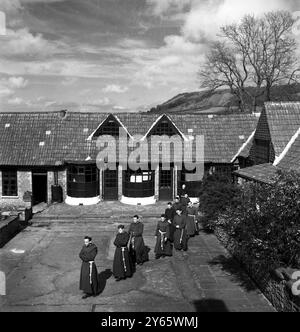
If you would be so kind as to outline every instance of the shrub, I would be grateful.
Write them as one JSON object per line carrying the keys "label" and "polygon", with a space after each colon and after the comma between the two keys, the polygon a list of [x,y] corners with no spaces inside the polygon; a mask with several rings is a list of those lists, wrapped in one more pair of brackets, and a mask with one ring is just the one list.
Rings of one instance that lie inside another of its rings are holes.
{"label": "shrub", "polygon": [[234,207],[238,204],[240,195],[240,189],[237,185],[233,183],[232,179],[224,176],[215,174],[206,176],[201,185],[199,196],[200,205],[198,209],[202,212],[203,216],[201,220],[203,224],[204,229],[208,231],[213,231],[218,223],[218,216],[228,208],[229,206]]}
{"label": "shrub", "polygon": [[293,172],[285,173],[279,172],[277,176],[275,185],[260,185],[252,183],[246,184],[243,189],[241,203],[234,207],[229,207],[226,211],[222,213],[223,226],[225,230],[235,241],[235,246],[234,250],[236,255],[242,257],[246,264],[259,265],[259,268],[270,271],[281,266],[299,268],[300,254],[300,175]]}

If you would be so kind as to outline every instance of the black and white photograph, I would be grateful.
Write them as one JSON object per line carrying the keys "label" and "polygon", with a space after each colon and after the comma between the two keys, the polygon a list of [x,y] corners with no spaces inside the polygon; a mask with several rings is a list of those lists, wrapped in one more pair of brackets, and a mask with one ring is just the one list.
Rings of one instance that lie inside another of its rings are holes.
{"label": "black and white photograph", "polygon": [[[139,327],[200,328],[203,313],[236,312],[300,312],[300,0],[0,0],[0,313],[94,313],[97,328],[114,327],[130,330]],[[92,318],[86,317],[85,329],[91,327]]]}

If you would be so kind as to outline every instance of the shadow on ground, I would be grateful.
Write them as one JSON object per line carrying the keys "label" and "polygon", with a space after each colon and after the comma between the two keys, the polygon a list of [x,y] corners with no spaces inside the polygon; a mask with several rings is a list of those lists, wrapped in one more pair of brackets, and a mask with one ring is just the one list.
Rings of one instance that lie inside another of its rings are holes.
{"label": "shadow on ground", "polygon": [[250,278],[243,269],[239,263],[235,258],[231,257],[227,257],[223,255],[219,255],[211,260],[209,263],[210,266],[216,266],[220,267],[223,271],[230,274],[234,279],[234,281],[238,282],[240,286],[244,288],[245,290],[250,291],[257,290],[257,288],[253,281]]}
{"label": "shadow on ground", "polygon": [[106,285],[108,279],[110,279],[112,275],[112,271],[110,269],[106,269],[106,270],[99,273],[98,278],[100,284],[99,295],[102,294],[105,289]]}
{"label": "shadow on ground", "polygon": [[202,299],[204,300],[195,301],[193,304],[196,310],[196,312],[229,312],[228,308],[222,300],[212,299]]}

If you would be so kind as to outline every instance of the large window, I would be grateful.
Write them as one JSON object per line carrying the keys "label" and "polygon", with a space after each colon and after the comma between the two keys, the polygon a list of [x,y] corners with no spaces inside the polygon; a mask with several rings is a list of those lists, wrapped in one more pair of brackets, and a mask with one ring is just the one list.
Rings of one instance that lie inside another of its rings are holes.
{"label": "large window", "polygon": [[18,195],[17,180],[17,171],[2,171],[2,196],[16,196]]}
{"label": "large window", "polygon": [[150,197],[154,196],[154,172],[150,171],[142,171],[140,170],[135,172],[130,170],[129,170],[127,171],[126,171],[123,178],[124,180],[124,196],[133,198],[137,198]]}
{"label": "large window", "polygon": [[71,197],[84,198],[95,197],[99,195],[99,173],[96,165],[71,165],[68,170],[68,195]]}

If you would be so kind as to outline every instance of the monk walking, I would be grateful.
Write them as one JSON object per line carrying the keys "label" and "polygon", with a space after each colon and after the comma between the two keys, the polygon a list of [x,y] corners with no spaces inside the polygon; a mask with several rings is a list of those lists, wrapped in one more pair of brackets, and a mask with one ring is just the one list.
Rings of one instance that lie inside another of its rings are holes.
{"label": "monk walking", "polygon": [[186,216],[182,215],[182,211],[181,209],[177,209],[175,217],[173,222],[176,229],[174,235],[174,246],[176,250],[180,251],[182,250],[187,251],[187,242],[186,223]]}
{"label": "monk walking", "polygon": [[172,243],[174,239],[173,235],[174,237],[175,228],[173,224],[173,220],[176,213],[173,207],[171,202],[169,202],[165,211],[165,215],[166,219],[169,224],[170,236],[169,238]]}
{"label": "monk walking", "polygon": [[190,237],[194,237],[194,236],[199,234],[198,224],[197,215],[197,211],[196,207],[194,207],[193,203],[190,201],[188,204],[186,211],[187,217],[186,215],[186,220],[187,226],[186,224],[187,236]]}
{"label": "monk walking", "polygon": [[145,244],[144,242],[143,235],[144,226],[140,219],[138,215],[135,215],[133,219],[133,223],[131,224],[129,229],[130,239],[130,254],[132,258],[133,262],[139,265],[143,265],[143,263],[149,261],[149,256],[148,254],[150,250]]}
{"label": "monk walking", "polygon": [[89,297],[99,295],[99,290],[100,288],[97,269],[94,261],[98,251],[96,245],[92,242],[92,238],[87,235],[84,239],[84,246],[80,252],[79,256],[82,261],[82,264],[80,278],[80,289],[85,293],[82,298],[85,299]]}
{"label": "monk walking", "polygon": [[156,239],[156,243],[155,250],[154,249],[156,259],[158,259],[162,257],[171,256],[172,256],[172,245],[170,241],[170,226],[167,220],[166,221],[166,216],[163,214],[161,217],[160,221],[158,222],[155,234]]}
{"label": "monk walking", "polygon": [[120,225],[119,227],[118,225],[118,233],[114,242],[114,244],[116,247],[113,264],[113,274],[116,279],[116,281],[119,281],[131,277],[133,273],[133,269],[131,260],[129,254],[128,247],[127,247],[129,240],[130,237],[128,233],[124,230],[124,226]]}

